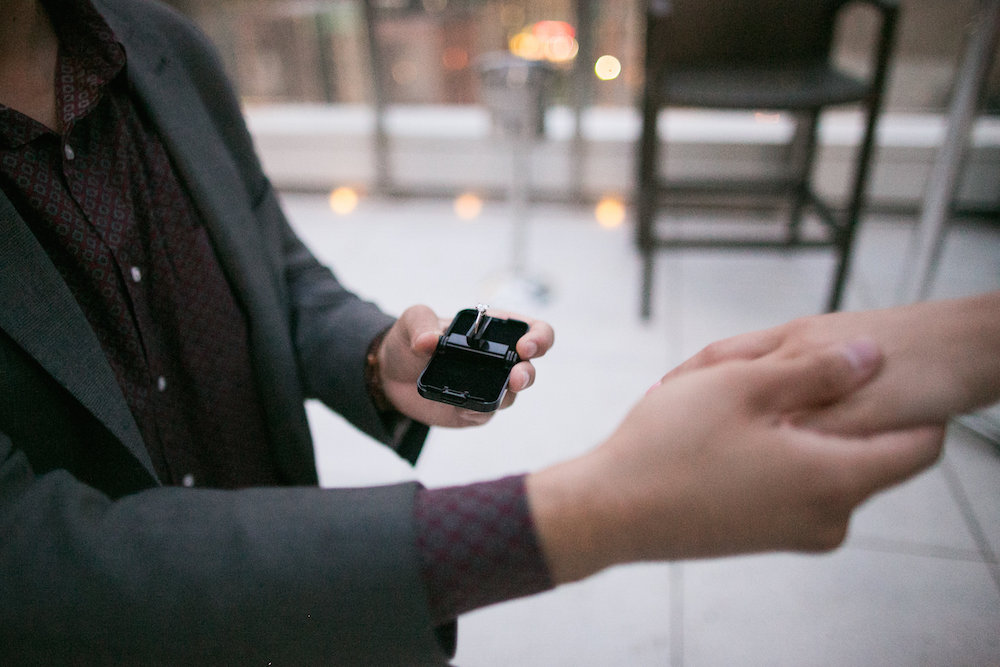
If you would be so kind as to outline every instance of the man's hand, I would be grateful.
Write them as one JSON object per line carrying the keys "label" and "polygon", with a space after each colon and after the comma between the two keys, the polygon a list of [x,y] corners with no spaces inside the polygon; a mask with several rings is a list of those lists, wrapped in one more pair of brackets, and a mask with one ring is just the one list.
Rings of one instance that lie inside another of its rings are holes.
{"label": "man's hand", "polygon": [[[440,318],[427,306],[413,306],[405,311],[386,335],[378,352],[382,386],[387,398],[398,411],[411,418],[429,425],[457,427],[484,424],[494,413],[483,413],[451,406],[420,397],[416,387],[417,379],[436,348],[439,338],[450,322]],[[490,310],[488,314],[504,318],[512,316],[529,324],[529,330],[515,345],[521,361],[511,369],[508,389],[500,408],[508,408],[514,401],[517,394],[531,386],[535,378],[535,369],[530,360],[540,357],[545,354],[554,342],[554,332],[547,323],[516,315]]]}
{"label": "man's hand", "polygon": [[805,352],[793,358],[767,357],[732,361],[667,377],[635,406],[612,436],[592,452],[528,476],[527,491],[540,542],[555,580],[560,583],[581,578],[613,564],[642,560],[682,559],[774,550],[829,550],[842,543],[852,510],[871,494],[915,474],[937,460],[944,430],[935,426],[863,437],[827,434],[790,423],[784,415],[819,409],[848,397],[877,373],[883,357],[869,341]]}
{"label": "man's hand", "polygon": [[802,318],[771,329],[745,334],[714,343],[669,373],[665,379],[734,359],[754,359],[770,355],[787,360],[820,347],[864,337],[875,341],[885,354],[884,368],[872,383],[827,409],[808,415],[806,422],[817,428],[857,434],[947,421],[950,416],[966,413],[1000,400],[1000,291],[969,298],[920,303],[903,307],[857,312],[842,312]]}

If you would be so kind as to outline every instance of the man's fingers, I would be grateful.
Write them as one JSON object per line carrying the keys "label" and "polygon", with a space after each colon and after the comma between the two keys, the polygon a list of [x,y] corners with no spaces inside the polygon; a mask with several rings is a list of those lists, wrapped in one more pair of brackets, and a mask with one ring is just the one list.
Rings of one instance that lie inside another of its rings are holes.
{"label": "man's fingers", "polygon": [[517,393],[512,391],[508,391],[504,396],[502,401],[499,407],[499,410],[504,410],[512,406],[516,400],[517,396]]}
{"label": "man's fingers", "polygon": [[423,356],[429,356],[437,347],[440,336],[439,331],[425,331],[411,338],[411,349],[416,353]]}
{"label": "man's fingers", "polygon": [[519,339],[516,345],[516,349],[520,357],[525,360],[533,359],[541,357],[551,348],[554,343],[554,330],[548,323],[536,320],[529,321],[529,329],[527,333]]}
{"label": "man's fingers", "polygon": [[527,360],[543,356],[554,344],[554,329],[546,322],[501,309],[490,308],[486,313],[491,316],[506,319],[513,319],[523,321],[529,325],[529,330],[516,342],[516,350],[521,359]]}
{"label": "man's fingers", "polygon": [[871,379],[881,365],[882,355],[877,345],[870,340],[858,340],[842,345],[832,346],[810,354],[790,359],[768,359],[752,364],[756,370],[751,380],[756,387],[752,395],[755,405],[764,410],[786,413],[821,406],[839,399]]}
{"label": "man's fingers", "polygon": [[509,376],[509,382],[508,389],[512,392],[519,392],[525,390],[533,384],[535,375],[535,370],[532,364],[525,362],[521,362],[512,367]]}
{"label": "man's fingers", "polygon": [[402,328],[409,347],[415,352],[422,355],[430,355],[436,347],[441,331],[440,320],[431,308],[421,305],[409,307],[399,319],[399,324]]}
{"label": "man's fingers", "polygon": [[461,424],[467,426],[477,426],[484,425],[492,419],[494,413],[487,413],[475,411],[468,409],[462,409],[457,409],[458,418]]}

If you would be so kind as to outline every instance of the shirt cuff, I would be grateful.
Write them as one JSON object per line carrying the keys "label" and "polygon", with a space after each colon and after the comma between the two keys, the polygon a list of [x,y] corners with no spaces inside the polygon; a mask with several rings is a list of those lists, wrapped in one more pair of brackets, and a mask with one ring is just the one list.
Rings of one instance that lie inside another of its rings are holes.
{"label": "shirt cuff", "polygon": [[525,492],[525,475],[519,475],[488,482],[430,490],[421,488],[416,495],[415,514],[417,541],[432,616],[436,623],[444,623],[474,609],[551,589],[554,585],[538,543]]}

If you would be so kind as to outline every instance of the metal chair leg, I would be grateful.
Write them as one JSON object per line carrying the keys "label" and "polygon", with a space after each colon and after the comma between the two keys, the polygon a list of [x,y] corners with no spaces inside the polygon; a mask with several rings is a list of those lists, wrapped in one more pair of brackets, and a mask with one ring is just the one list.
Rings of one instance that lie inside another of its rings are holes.
{"label": "metal chair leg", "polygon": [[654,251],[652,248],[642,249],[643,260],[641,281],[640,304],[640,316],[643,321],[648,321],[651,316],[651,303],[654,261]]}
{"label": "metal chair leg", "polygon": [[801,219],[809,197],[812,168],[815,160],[816,138],[819,115],[817,110],[797,114],[795,133],[790,149],[792,152],[789,163],[791,167],[789,171],[793,185],[794,191],[787,229],[786,242],[790,247],[800,242],[801,232]]}

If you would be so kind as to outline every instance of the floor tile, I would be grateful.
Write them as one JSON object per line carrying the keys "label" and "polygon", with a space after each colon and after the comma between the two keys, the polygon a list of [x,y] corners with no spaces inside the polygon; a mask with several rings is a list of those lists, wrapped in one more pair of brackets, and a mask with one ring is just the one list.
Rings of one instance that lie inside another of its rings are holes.
{"label": "floor tile", "polygon": [[758,665],[798,667],[844,665],[878,665],[882,667],[970,667],[996,664],[1000,654],[1000,597],[984,564],[899,554],[888,554],[846,549],[824,556],[768,555],[686,565],[683,582],[685,606],[684,611],[683,666],[690,667],[725,665]]}
{"label": "floor tile", "polygon": [[855,512],[850,529],[849,543],[868,548],[893,551],[934,554],[959,559],[979,560],[981,556],[976,539],[965,522],[962,508],[951,495],[947,477],[941,465],[897,487],[876,495]]}
{"label": "floor tile", "polygon": [[961,503],[967,506],[974,522],[973,530],[979,530],[996,567],[1000,568],[1000,518],[1000,445],[986,440],[958,426],[951,429],[946,453],[946,461],[954,472],[957,485],[953,492]]}
{"label": "floor tile", "polygon": [[515,665],[543,665],[549,667],[607,667],[617,665],[633,667],[654,667],[669,664],[671,647],[670,636],[670,573],[668,565],[635,565],[609,570],[586,581],[569,585],[543,595],[490,607],[468,615],[459,622],[460,642],[455,664],[464,667],[509,667]]}

